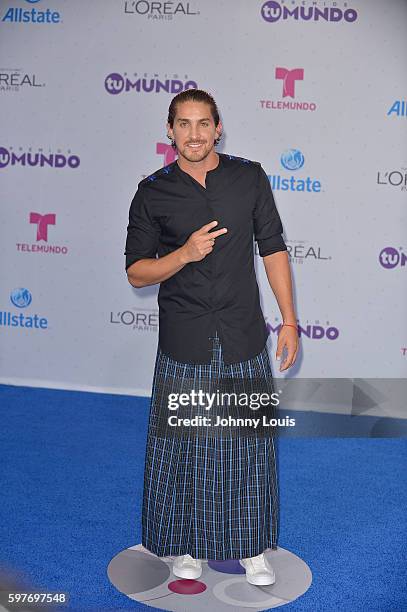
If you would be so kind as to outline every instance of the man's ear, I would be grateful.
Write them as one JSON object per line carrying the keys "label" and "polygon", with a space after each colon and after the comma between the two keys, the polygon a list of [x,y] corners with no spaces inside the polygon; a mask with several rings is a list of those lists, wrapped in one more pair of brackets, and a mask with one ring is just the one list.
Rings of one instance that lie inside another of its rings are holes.
{"label": "man's ear", "polygon": [[173,131],[169,123],[167,123],[166,126],[167,131],[167,135],[172,139],[174,139]]}
{"label": "man's ear", "polygon": [[221,135],[223,131],[223,126],[220,120],[216,128],[216,130],[218,137],[221,136]]}

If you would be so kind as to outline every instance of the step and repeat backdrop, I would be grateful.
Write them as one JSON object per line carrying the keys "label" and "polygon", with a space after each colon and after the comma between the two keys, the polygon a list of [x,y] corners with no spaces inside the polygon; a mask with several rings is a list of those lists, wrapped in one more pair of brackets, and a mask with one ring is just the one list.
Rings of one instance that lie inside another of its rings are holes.
{"label": "step and repeat backdrop", "polygon": [[[291,261],[302,347],[296,364],[283,376],[309,378],[401,378],[406,376],[407,350],[406,290],[407,102],[407,4],[406,0],[293,1],[222,0],[158,1],[136,0],[0,0],[0,92],[1,106],[0,179],[1,188],[0,301],[1,383],[149,395],[158,337],[157,286],[134,290],[127,281],[124,252],[129,206],[140,180],[175,159],[165,128],[169,101],[178,92],[195,86],[209,91],[217,100],[225,130],[218,151],[260,161],[269,177],[282,221]],[[256,265],[264,313],[270,331],[269,346],[276,376],[280,376],[274,357],[281,316],[257,252]]]}

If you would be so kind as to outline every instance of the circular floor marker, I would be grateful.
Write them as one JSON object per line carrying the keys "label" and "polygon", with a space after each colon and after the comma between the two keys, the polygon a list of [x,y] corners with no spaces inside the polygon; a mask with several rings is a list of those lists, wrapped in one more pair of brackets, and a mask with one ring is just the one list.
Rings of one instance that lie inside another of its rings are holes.
{"label": "circular floor marker", "polygon": [[[275,571],[277,581],[271,586],[254,586],[247,582],[244,569],[237,560],[209,561],[202,560],[202,572],[200,580],[179,579],[172,572],[173,557],[158,557],[139,544],[117,554],[110,562],[107,571],[108,577],[117,590],[126,595],[132,600],[142,602],[153,609],[167,610],[185,612],[186,606],[191,606],[192,612],[236,612],[250,609],[259,611],[284,606],[304,594],[312,584],[312,575],[310,569],[304,561],[289,551],[279,547],[275,550],[267,549],[265,555]],[[185,595],[194,595],[191,599],[186,600]]]}

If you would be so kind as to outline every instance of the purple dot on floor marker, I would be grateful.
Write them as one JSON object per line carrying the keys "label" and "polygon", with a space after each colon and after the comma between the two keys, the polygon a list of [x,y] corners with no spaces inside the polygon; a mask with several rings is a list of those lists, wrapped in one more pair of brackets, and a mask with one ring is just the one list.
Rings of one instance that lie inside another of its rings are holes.
{"label": "purple dot on floor marker", "polygon": [[201,593],[207,589],[207,586],[203,582],[192,579],[180,579],[168,583],[168,589],[175,593],[188,595]]}
{"label": "purple dot on floor marker", "polygon": [[235,559],[229,559],[227,560],[208,560],[208,566],[215,571],[223,573],[234,574],[245,574],[245,569],[240,565],[239,560]]}

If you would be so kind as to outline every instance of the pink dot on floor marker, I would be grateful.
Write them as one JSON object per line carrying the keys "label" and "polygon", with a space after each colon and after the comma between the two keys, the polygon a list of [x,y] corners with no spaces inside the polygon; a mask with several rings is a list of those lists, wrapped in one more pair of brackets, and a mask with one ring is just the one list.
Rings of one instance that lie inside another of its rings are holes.
{"label": "pink dot on floor marker", "polygon": [[168,589],[175,593],[188,595],[193,594],[198,594],[206,590],[206,586],[203,582],[192,579],[180,579],[168,583]]}

